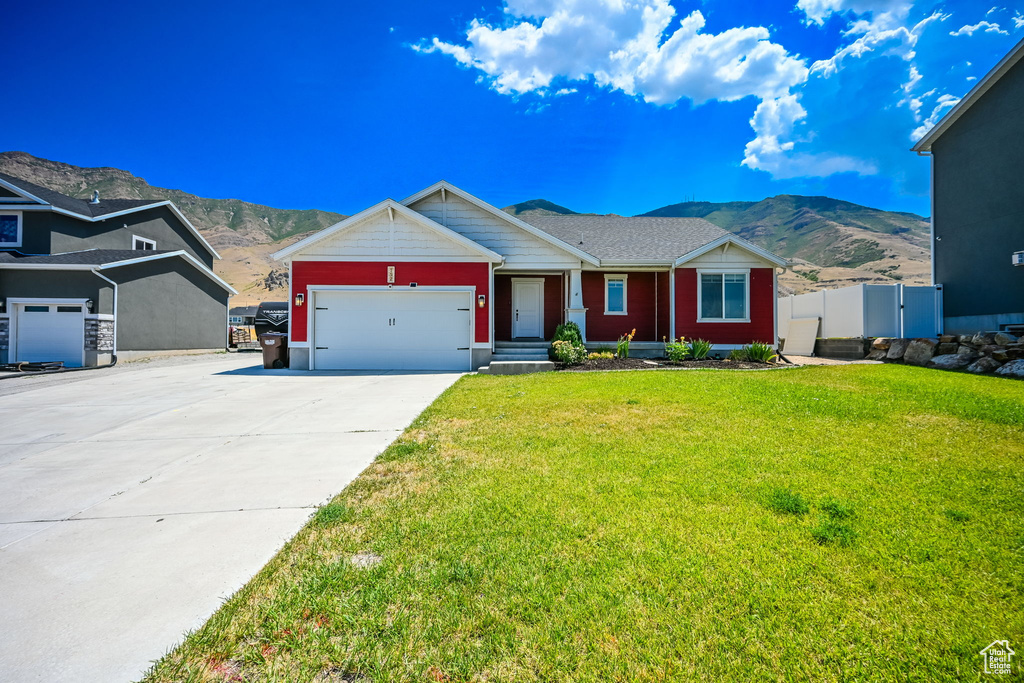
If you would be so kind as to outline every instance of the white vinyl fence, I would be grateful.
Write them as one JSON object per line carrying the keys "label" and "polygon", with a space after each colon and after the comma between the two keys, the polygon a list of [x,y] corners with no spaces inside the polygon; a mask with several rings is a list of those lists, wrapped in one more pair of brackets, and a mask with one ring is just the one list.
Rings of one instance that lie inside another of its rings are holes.
{"label": "white vinyl fence", "polygon": [[854,286],[780,298],[777,303],[779,338],[786,338],[790,320],[816,318],[820,320],[818,338],[935,337],[942,333],[942,286],[918,286],[862,284]]}

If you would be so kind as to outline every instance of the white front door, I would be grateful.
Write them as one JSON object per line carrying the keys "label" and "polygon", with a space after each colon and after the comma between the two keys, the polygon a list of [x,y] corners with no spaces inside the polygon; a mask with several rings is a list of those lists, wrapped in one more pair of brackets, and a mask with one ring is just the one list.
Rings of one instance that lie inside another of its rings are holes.
{"label": "white front door", "polygon": [[464,291],[403,290],[380,291],[352,290],[331,290],[315,292],[313,324],[313,368],[317,370],[336,369],[370,369],[469,370],[471,364],[472,294]]}
{"label": "white front door", "polygon": [[84,312],[82,304],[36,303],[17,305],[15,362],[38,362],[61,361],[68,367],[79,367],[83,365],[84,347]]}
{"label": "white front door", "polygon": [[543,279],[514,279],[512,283],[513,323],[513,338],[541,338],[543,334]]}

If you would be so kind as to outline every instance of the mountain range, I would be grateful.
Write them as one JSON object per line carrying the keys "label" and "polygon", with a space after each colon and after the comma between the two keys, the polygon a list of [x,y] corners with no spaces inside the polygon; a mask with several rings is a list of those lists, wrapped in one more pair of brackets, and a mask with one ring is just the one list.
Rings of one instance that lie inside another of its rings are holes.
{"label": "mountain range", "polygon": [[[793,267],[780,277],[780,293],[801,292],[865,282],[926,284],[929,276],[929,221],[915,214],[885,211],[827,197],[781,195],[754,202],[687,202],[660,207],[641,215],[700,217],[793,261]],[[238,304],[283,297],[287,270],[269,257],[273,252],[309,234],[342,220],[345,215],[314,209],[279,209],[238,200],[205,198],[179,190],[153,186],[128,171],[109,167],[80,167],[40,158],[21,152],[1,152],[0,171],[74,197],[87,198],[97,189],[105,198],[168,199],[174,202],[222,256],[214,269],[239,291]],[[527,218],[531,215],[575,215],[579,213],[545,199],[534,199],[506,207],[504,211]]]}

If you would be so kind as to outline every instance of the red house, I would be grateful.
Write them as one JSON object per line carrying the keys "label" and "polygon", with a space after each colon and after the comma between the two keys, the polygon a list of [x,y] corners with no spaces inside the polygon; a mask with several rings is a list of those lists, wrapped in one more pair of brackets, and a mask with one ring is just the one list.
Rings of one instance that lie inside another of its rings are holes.
{"label": "red house", "polygon": [[385,369],[472,370],[489,363],[492,357],[513,359],[543,351],[559,323],[571,320],[579,325],[589,349],[613,345],[619,336],[636,328],[632,355],[661,356],[664,338],[705,338],[721,353],[756,340],[776,344],[776,271],[788,262],[702,219],[572,215],[516,218],[443,181],[399,202],[388,199],[279,251],[273,257],[290,262],[290,366],[300,369]]}

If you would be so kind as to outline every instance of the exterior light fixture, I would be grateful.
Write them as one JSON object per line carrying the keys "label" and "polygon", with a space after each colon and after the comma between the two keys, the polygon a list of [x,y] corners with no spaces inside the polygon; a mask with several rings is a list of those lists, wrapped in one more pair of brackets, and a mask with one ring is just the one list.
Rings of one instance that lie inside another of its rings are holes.
{"label": "exterior light fixture", "polygon": [[297,293],[294,300],[295,306],[302,306],[304,303],[304,293]]}
{"label": "exterior light fixture", "polygon": [[484,308],[486,305],[486,295],[481,294],[477,298],[477,303],[479,308]]}
{"label": "exterior light fixture", "polygon": [[85,302],[85,305],[88,312],[92,314],[94,306],[94,301],[90,299]]}

